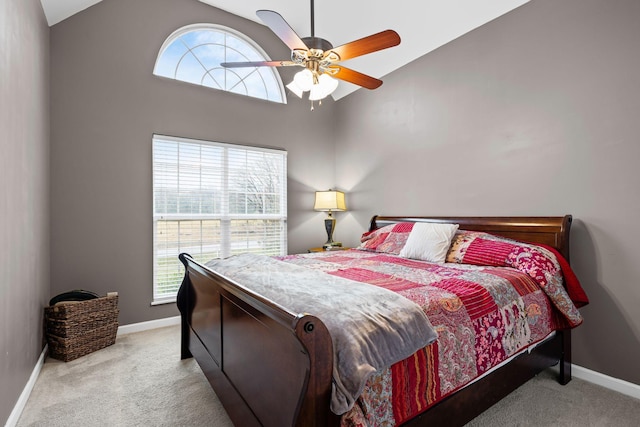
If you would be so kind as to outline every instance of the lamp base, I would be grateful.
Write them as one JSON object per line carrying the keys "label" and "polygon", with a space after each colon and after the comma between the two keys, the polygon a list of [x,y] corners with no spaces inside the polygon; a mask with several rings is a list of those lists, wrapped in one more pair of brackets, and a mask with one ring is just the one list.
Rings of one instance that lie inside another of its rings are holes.
{"label": "lamp base", "polygon": [[325,244],[323,246],[324,248],[331,247],[334,243],[333,238],[332,238],[335,227],[336,222],[335,218],[332,217],[331,211],[328,212],[328,216],[324,221],[325,225],[325,229],[327,233],[327,240]]}
{"label": "lamp base", "polygon": [[328,242],[324,244],[323,247],[325,250],[329,250],[333,248],[340,247],[342,247],[342,243],[340,242]]}

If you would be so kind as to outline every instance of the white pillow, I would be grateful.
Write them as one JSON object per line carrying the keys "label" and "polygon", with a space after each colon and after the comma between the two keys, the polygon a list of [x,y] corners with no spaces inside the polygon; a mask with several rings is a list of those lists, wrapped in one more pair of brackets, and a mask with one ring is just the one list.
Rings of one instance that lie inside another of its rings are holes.
{"label": "white pillow", "polygon": [[452,239],[459,227],[459,224],[421,223],[415,223],[405,245],[399,255],[402,257],[440,263],[445,262],[446,256]]}

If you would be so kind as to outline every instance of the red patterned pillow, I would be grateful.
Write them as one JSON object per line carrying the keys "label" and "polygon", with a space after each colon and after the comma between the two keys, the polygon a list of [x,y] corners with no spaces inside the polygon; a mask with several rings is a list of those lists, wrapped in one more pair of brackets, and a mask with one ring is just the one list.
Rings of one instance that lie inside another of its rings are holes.
{"label": "red patterned pillow", "polygon": [[364,233],[361,238],[361,243],[358,249],[376,252],[388,253],[398,255],[405,245],[413,227],[413,223],[398,223],[385,226],[370,232]]}
{"label": "red patterned pillow", "polygon": [[[589,302],[575,275],[561,255],[549,248],[533,244],[526,243],[481,232],[459,230],[454,237],[449,251],[447,255],[447,262],[500,267],[511,267],[527,274],[537,282],[557,306],[568,307],[571,314],[567,317],[572,326],[579,324],[582,320],[577,310],[569,300],[573,300],[581,306]],[[566,281],[570,294],[566,294],[563,287],[563,276]]]}
{"label": "red patterned pillow", "polygon": [[517,245],[513,242],[495,240],[491,240],[478,236],[470,242],[463,257],[463,262],[466,264],[494,266],[506,266],[508,263],[508,257]]}
{"label": "red patterned pillow", "polygon": [[487,233],[462,230],[458,230],[453,237],[451,245],[446,258],[446,262],[451,263],[463,263],[463,260],[469,246],[476,238],[487,235]]}
{"label": "red patterned pillow", "polygon": [[452,244],[448,253],[446,262],[460,263],[486,266],[522,268],[527,263],[524,257],[535,257],[537,266],[544,264],[544,268],[549,271],[560,270],[559,264],[554,253],[543,247],[498,236],[483,232],[459,230],[452,240]]}

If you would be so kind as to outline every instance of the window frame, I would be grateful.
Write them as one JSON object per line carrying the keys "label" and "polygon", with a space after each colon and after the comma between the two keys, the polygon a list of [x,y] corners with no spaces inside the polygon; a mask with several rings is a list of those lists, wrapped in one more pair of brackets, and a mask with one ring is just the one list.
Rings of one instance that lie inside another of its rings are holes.
{"label": "window frame", "polygon": [[[220,221],[220,251],[222,258],[231,255],[234,251],[232,247],[232,221],[253,220],[276,221],[280,222],[281,232],[273,234],[279,241],[279,255],[287,255],[288,236],[287,223],[288,219],[287,190],[287,151],[283,149],[270,148],[251,145],[216,142],[157,134],[153,134],[152,141],[152,204],[153,242],[153,265],[152,300],[151,305],[157,305],[175,302],[180,283],[178,281],[175,293],[170,295],[158,292],[158,252],[159,248],[158,221],[173,221],[206,220]],[[223,193],[221,208],[221,213],[156,213],[156,143],[157,139],[163,142],[181,143],[202,146],[218,147],[224,150],[222,170]],[[235,191],[229,186],[228,177],[232,165],[226,150],[245,150],[252,153],[267,153],[282,156],[282,174],[277,174],[282,181],[280,185],[279,213],[274,214],[256,213],[231,213],[230,196]],[[176,253],[175,260],[181,266]],[[198,244],[202,245],[204,241],[200,240]],[[182,252],[179,244],[178,252]],[[273,236],[269,231],[268,236]]]}
{"label": "window frame", "polygon": [[[232,28],[218,24],[206,23],[197,23],[184,26],[176,30],[167,37],[158,51],[152,72],[154,76],[180,82],[204,87],[209,89],[218,90],[239,95],[276,103],[287,104],[287,99],[285,86],[280,75],[277,71],[275,67],[253,67],[256,68],[269,68],[277,84],[280,97],[280,101],[246,94],[242,94],[226,89],[220,89],[205,85],[193,83],[188,81],[172,77],[156,74],[156,70],[163,54],[168,47],[178,38],[187,33],[199,30],[211,30],[229,33],[231,35],[244,42],[256,51],[262,57],[264,61],[271,61],[270,57],[258,43],[246,35]],[[226,72],[236,73],[230,67]]]}

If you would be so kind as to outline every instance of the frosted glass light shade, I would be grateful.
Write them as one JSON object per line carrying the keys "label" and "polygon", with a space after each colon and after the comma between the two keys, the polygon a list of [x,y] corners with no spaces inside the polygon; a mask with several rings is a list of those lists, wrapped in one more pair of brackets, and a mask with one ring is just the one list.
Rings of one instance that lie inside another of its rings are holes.
{"label": "frosted glass light shade", "polygon": [[339,81],[327,74],[322,74],[319,78],[319,84],[323,86],[324,87],[325,97],[331,94],[337,89]]}
{"label": "frosted glass light shade", "polygon": [[291,81],[286,87],[290,90],[296,95],[301,99],[304,92],[296,83],[295,81]]}
{"label": "frosted glass light shade", "polygon": [[308,69],[305,69],[295,74],[293,81],[289,83],[286,87],[299,97],[302,98],[303,93],[310,90],[309,100],[314,101],[320,100],[326,97],[335,91],[338,85],[338,80],[326,74],[320,74],[314,83],[314,73]]}
{"label": "frosted glass light shade", "polygon": [[338,81],[327,74],[323,74],[318,77],[318,83],[312,86],[310,92],[309,99],[312,101],[320,100],[326,97],[336,90],[338,85]]}
{"label": "frosted glass light shade", "polygon": [[303,92],[308,91],[312,88],[313,84],[313,73],[309,69],[305,69],[295,74],[293,81]]}
{"label": "frosted glass light shade", "polygon": [[322,87],[318,84],[314,84],[310,90],[309,96],[309,100],[314,101],[320,100],[324,98],[323,93]]}

